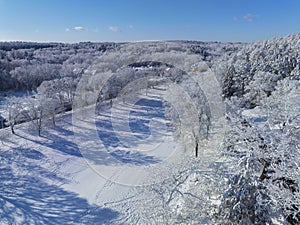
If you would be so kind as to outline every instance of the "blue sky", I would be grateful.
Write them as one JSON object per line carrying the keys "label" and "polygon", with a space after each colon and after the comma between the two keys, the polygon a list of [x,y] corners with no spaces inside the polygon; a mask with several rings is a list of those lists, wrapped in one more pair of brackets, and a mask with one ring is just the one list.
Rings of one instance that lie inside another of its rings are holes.
{"label": "blue sky", "polygon": [[118,41],[161,40],[179,40],[177,39],[212,41],[240,41],[244,42],[268,39],[275,36],[284,36],[288,34],[300,32],[300,1],[296,0],[0,0],[0,41],[18,40],[29,41],[46,41],[67,42],[92,41]]}

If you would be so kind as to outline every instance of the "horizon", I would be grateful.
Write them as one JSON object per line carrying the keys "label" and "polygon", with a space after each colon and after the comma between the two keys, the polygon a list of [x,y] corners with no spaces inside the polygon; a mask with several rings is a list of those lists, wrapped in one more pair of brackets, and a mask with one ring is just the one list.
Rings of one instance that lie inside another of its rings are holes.
{"label": "horizon", "polygon": [[266,40],[275,37],[282,37],[300,32],[300,27],[298,23],[300,16],[297,10],[300,6],[300,2],[291,0],[274,2],[254,0],[234,0],[222,1],[214,0],[210,1],[194,0],[183,1],[179,0],[167,0],[163,1],[155,0],[140,1],[132,0],[115,0],[107,1],[77,0],[71,1],[47,0],[43,1],[31,0],[26,1],[16,0],[0,0],[0,7],[2,11],[0,18],[0,42],[10,42],[14,41],[48,43],[68,43],[91,42],[95,43],[108,42],[120,43],[125,42],[158,41],[192,41],[236,43],[238,42],[247,43]]}
{"label": "horizon", "polygon": [[67,41],[43,41],[23,40],[0,40],[0,43],[15,43],[19,42],[24,43],[33,43],[52,44],[69,44],[90,43],[96,43],[94,44],[101,43],[114,43],[118,44],[125,43],[154,42],[178,42],[182,41],[187,42],[193,42],[214,43],[229,43],[227,44],[234,43],[240,43],[245,44],[252,43],[261,42],[276,38],[285,38],[291,35],[300,35],[300,32],[296,33],[292,33],[281,35],[276,36],[272,36],[272,37],[260,40],[248,41],[228,41],[208,40],[204,40],[188,39],[184,39],[164,40],[144,40],[124,41],[89,41],[89,40],[69,42]]}

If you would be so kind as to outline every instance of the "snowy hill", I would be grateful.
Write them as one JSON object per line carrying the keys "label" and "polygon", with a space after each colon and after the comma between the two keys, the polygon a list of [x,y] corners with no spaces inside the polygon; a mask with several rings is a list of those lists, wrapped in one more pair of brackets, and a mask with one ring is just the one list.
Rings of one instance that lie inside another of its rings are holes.
{"label": "snowy hill", "polygon": [[[1,212],[1,224],[22,223],[34,224],[38,223],[47,224],[86,224],[117,223],[120,212],[108,209],[104,206],[127,198],[134,188],[130,186],[124,186],[128,181],[132,185],[139,185],[142,177],[142,183],[151,181],[150,175],[157,179],[157,176],[162,176],[163,171],[158,171],[154,175],[152,168],[152,174],[134,173],[130,172],[130,167],[142,165],[153,166],[171,155],[176,149],[176,143],[164,117],[164,111],[161,99],[158,94],[162,91],[153,90],[136,102],[131,102],[128,98],[126,103],[114,101],[113,108],[107,107],[96,117],[96,124],[99,137],[103,144],[108,150],[107,154],[111,159],[102,156],[98,145],[94,151],[87,140],[80,146],[76,145],[72,123],[72,114],[70,113],[60,116],[55,126],[49,126],[43,132],[41,137],[37,137],[31,123],[25,123],[17,126],[15,135],[11,135],[8,129],[1,129],[1,133],[5,138],[1,147],[1,178],[3,182],[1,196],[2,205]],[[117,171],[108,181],[101,170],[103,166],[111,167],[116,161],[128,167],[127,175]],[[91,154],[96,154],[91,158],[85,157],[81,154]],[[81,151],[79,147],[87,147],[88,151]],[[85,126],[77,128],[87,130],[91,128]],[[116,118],[109,118],[112,114]],[[167,175],[171,171],[164,171]],[[127,119],[129,113],[129,125]],[[77,126],[82,125],[75,122]]]}
{"label": "snowy hill", "polygon": [[0,83],[0,90],[14,89],[11,93],[5,91],[1,93],[1,114],[5,128],[0,130],[0,177],[2,184],[0,188],[0,224],[242,224],[300,224],[300,164],[299,136],[300,132],[299,34],[282,38],[276,38],[262,42],[245,44],[183,41],[127,43],[112,43],[46,44],[22,43],[0,44],[0,79],[7,84]]}

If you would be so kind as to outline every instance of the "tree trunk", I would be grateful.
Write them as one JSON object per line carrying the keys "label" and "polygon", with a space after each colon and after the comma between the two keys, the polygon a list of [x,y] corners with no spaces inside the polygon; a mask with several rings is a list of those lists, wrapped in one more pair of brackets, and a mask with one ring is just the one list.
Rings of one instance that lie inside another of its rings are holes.
{"label": "tree trunk", "polygon": [[41,117],[39,117],[37,122],[38,132],[38,136],[41,136],[42,124],[42,115],[39,116]]}
{"label": "tree trunk", "polygon": [[14,127],[14,125],[9,126],[11,127],[11,133],[14,134],[15,134]]}
{"label": "tree trunk", "polygon": [[57,125],[55,123],[55,114],[53,114],[52,117],[52,122],[53,126]]}

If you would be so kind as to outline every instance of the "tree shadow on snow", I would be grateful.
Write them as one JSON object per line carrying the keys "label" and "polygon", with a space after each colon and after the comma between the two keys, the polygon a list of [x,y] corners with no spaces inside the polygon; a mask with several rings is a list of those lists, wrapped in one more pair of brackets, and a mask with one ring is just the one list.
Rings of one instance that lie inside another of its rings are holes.
{"label": "tree shadow on snow", "polygon": [[43,132],[43,135],[47,140],[49,140],[42,144],[48,147],[67,154],[78,157],[82,157],[82,155],[75,141],[74,140],[73,142],[71,137],[71,141],[66,138],[68,136],[73,136],[73,131],[67,130],[63,128],[59,127],[54,127],[52,128]]}
{"label": "tree shadow on snow", "polygon": [[29,149],[14,149],[10,151],[0,152],[0,158],[1,162],[0,169],[0,177],[1,181],[0,190],[0,224],[54,224],[110,224],[119,217],[119,213],[108,208],[103,208],[91,205],[86,200],[81,198],[76,194],[65,190],[59,186],[67,181],[37,164],[37,160],[42,160],[45,156],[37,150]]}
{"label": "tree shadow on snow", "polygon": [[[149,126],[150,122],[153,118],[164,118],[164,109],[163,104],[161,101],[149,99],[140,99],[131,110],[129,114],[128,122],[130,130],[130,133],[122,134],[122,141],[120,141],[117,134],[115,134],[119,132],[114,129],[112,122],[112,116],[116,119],[120,119],[116,115],[107,116],[107,112],[110,112],[110,109],[106,109],[106,114],[102,116],[100,112],[101,119],[96,120],[96,124],[98,135],[102,142],[104,146],[110,154],[114,158],[123,163],[137,165],[148,165],[155,164],[161,162],[161,160],[153,156],[149,156],[141,153],[137,151],[131,151],[132,148],[137,147],[139,143],[131,140],[137,140],[137,139],[142,141],[146,139],[151,135],[151,131]],[[160,135],[163,137],[163,133]],[[127,149],[129,150],[122,150]]]}
{"label": "tree shadow on snow", "polygon": [[[63,153],[66,154],[78,157],[82,157],[82,155],[77,145],[73,140],[72,142],[73,131],[68,130],[59,126],[55,126],[55,127],[48,128],[43,130],[42,133],[41,137],[37,138],[32,138],[28,136],[24,136],[20,135],[17,133],[16,135],[21,137],[27,140],[43,146],[45,146],[52,149]],[[36,137],[37,135],[33,133],[31,135],[32,137]]]}
{"label": "tree shadow on snow", "polygon": [[156,158],[152,156],[148,156],[144,154],[138,153],[140,152],[135,152],[119,150],[116,150],[109,153],[119,161],[126,164],[130,164],[138,166],[144,166],[154,164],[161,162],[161,160]]}

